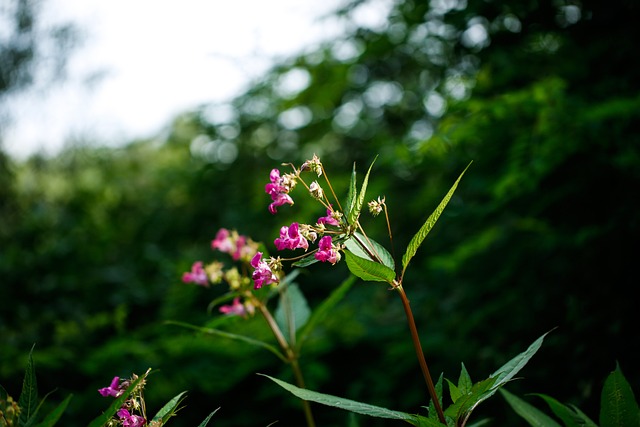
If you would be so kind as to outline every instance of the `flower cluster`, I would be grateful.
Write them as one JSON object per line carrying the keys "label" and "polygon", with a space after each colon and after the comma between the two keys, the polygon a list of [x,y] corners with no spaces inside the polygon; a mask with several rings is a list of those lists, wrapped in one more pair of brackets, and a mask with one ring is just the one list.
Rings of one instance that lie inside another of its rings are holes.
{"label": "flower cluster", "polygon": [[[136,427],[141,427],[147,425],[146,415],[144,413],[144,403],[143,392],[145,381],[144,378],[136,387],[117,412],[115,417],[111,419],[108,425],[111,426]],[[122,380],[117,376],[113,378],[109,386],[99,389],[98,392],[105,397],[112,397],[116,398],[124,394],[127,389],[138,377],[134,374],[130,380]]]}
{"label": "flower cluster", "polygon": [[279,169],[273,169],[270,174],[270,183],[266,184],[265,188],[265,192],[271,196],[272,202],[269,206],[269,211],[274,215],[277,211],[277,207],[287,204],[293,205],[294,202],[289,193],[296,185],[296,175],[292,174],[285,174],[281,176]]}
{"label": "flower cluster", "polygon": [[[305,161],[299,170],[293,167],[294,173],[282,175],[286,180],[282,178],[279,169],[273,169],[270,174],[271,183],[265,186],[265,192],[271,196],[273,201],[269,207],[270,213],[275,213],[275,207],[286,203],[293,204],[289,191],[293,186],[286,187],[286,191],[279,191],[284,188],[283,181],[290,182],[300,181],[307,189],[312,198],[320,202],[326,209],[326,215],[318,218],[315,225],[294,222],[288,226],[282,226],[280,230],[280,236],[274,240],[274,244],[279,251],[302,249],[306,252],[309,248],[309,242],[315,242],[318,236],[322,236],[318,243],[318,248],[312,252],[315,259],[322,262],[337,263],[341,258],[340,251],[343,247],[338,243],[334,243],[333,238],[330,234],[337,235],[344,235],[346,225],[343,221],[343,213],[337,210],[326,200],[324,191],[318,182],[314,180],[309,186],[301,179],[301,173],[307,171],[313,172],[319,177],[323,175],[323,165],[315,154],[312,159]],[[256,282],[257,287],[263,283],[269,281],[268,265],[261,263],[259,272],[254,273],[254,281],[257,276],[261,283]],[[290,202],[283,202],[285,195]]]}

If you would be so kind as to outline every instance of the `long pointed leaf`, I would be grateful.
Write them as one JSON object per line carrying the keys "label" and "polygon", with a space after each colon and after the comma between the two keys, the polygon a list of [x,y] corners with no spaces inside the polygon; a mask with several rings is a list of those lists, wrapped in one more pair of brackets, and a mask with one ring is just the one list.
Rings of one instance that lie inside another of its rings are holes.
{"label": "long pointed leaf", "polygon": [[366,281],[374,281],[385,282],[391,284],[395,279],[395,272],[387,266],[358,256],[347,250],[344,251],[347,265],[352,274]]}
{"label": "long pointed leaf", "polygon": [[165,323],[183,327],[207,334],[214,335],[242,342],[265,349],[271,352],[284,362],[288,360],[280,353],[276,347],[265,342],[241,335],[235,334],[220,330],[211,328],[201,327],[177,321],[166,321]]}
{"label": "long pointed leaf", "polygon": [[402,259],[403,271],[403,275],[409,263],[428,234],[434,226],[450,200],[458,185],[462,177],[471,164],[471,162],[463,171],[445,196],[433,213],[428,217],[426,221],[410,242]]}
{"label": "long pointed leaf", "polygon": [[28,356],[28,360],[23,381],[22,390],[18,402],[21,412],[19,418],[19,426],[25,426],[33,422],[33,418],[36,414],[38,406],[38,395],[37,384],[33,359],[33,351],[35,346],[34,344]]}
{"label": "long pointed leaf", "polygon": [[547,332],[540,337],[533,343],[526,350],[515,357],[493,373],[491,376],[496,378],[496,382],[493,387],[495,390],[505,384],[515,376],[528,362],[540,348],[545,336],[550,332]]}
{"label": "long pointed leaf", "polygon": [[585,419],[572,408],[563,404],[554,398],[543,394],[533,394],[544,400],[555,415],[563,422],[565,427],[585,427]]}
{"label": "long pointed leaf", "polygon": [[163,426],[167,422],[170,417],[174,415],[176,411],[179,404],[183,401],[185,397],[186,391],[183,391],[174,397],[165,404],[157,413],[152,419],[152,421],[161,421]]}
{"label": "long pointed leaf", "polygon": [[619,427],[636,426],[640,425],[640,412],[631,387],[622,373],[618,364],[615,371],[611,372],[605,381],[602,391],[601,398],[600,427]]}
{"label": "long pointed leaf", "polygon": [[71,393],[53,410],[45,417],[43,421],[39,423],[36,427],[51,427],[55,425],[58,421],[66,409],[72,397]]}
{"label": "long pointed leaf", "polygon": [[337,408],[364,415],[381,418],[401,420],[405,421],[413,425],[418,425],[418,416],[402,412],[392,410],[372,405],[309,390],[300,388],[288,383],[264,374],[258,374],[268,378],[292,394],[301,399]]}
{"label": "long pointed leaf", "polygon": [[208,423],[212,417],[220,408],[218,408],[215,410],[207,416],[207,418],[197,427],[206,427]]}
{"label": "long pointed leaf", "polygon": [[366,188],[367,190],[369,176],[374,163],[377,158],[377,155],[371,164],[366,174],[362,184],[361,189],[357,197],[353,203],[351,209],[348,211],[347,220],[350,225],[354,225],[357,221],[360,215],[361,210],[366,196]]}
{"label": "long pointed leaf", "polygon": [[365,236],[356,232],[353,237],[351,237],[344,242],[346,248],[356,255],[369,260],[375,261],[361,246],[358,240],[366,244],[370,242],[372,247],[369,249],[380,258],[383,264],[395,271],[395,263],[390,253],[380,244],[374,240],[365,238]]}
{"label": "long pointed leaf", "polygon": [[275,319],[278,325],[288,339],[292,337],[295,338],[295,334],[309,319],[311,312],[306,299],[297,285],[293,283],[282,291],[279,303],[274,314]]}
{"label": "long pointed leaf", "polygon": [[512,409],[533,427],[561,427],[560,424],[555,421],[547,415],[530,404],[509,392],[504,389],[500,389],[500,391],[503,396]]}
{"label": "long pointed leaf", "polygon": [[351,212],[353,208],[355,203],[357,190],[356,175],[356,165],[354,161],[349,187],[347,199],[345,207],[345,214]]}

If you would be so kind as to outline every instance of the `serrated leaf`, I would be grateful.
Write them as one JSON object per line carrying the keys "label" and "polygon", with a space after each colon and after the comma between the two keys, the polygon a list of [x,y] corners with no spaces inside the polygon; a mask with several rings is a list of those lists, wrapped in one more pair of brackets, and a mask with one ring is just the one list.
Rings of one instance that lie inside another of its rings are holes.
{"label": "serrated leaf", "polygon": [[406,251],[402,258],[403,275],[410,261],[416,253],[426,237],[433,227],[446,207],[457,187],[462,177],[471,164],[471,162],[463,171],[443,199],[435,210],[427,219],[423,225],[414,236],[407,247]]}
{"label": "serrated leaf", "polygon": [[504,385],[516,375],[528,362],[540,348],[545,336],[550,332],[547,332],[540,337],[529,346],[527,350],[519,354],[493,373],[491,376],[496,378],[496,382],[493,388],[496,389]]}
{"label": "serrated leaf", "polygon": [[380,259],[384,265],[395,271],[395,263],[390,253],[379,243],[372,239],[368,239],[360,233],[355,232],[353,236],[348,239],[344,242],[346,248],[356,255],[369,260],[375,261],[362,247],[359,241],[365,244],[370,243],[372,247],[370,248]]}
{"label": "serrated leaf", "polygon": [[51,427],[55,425],[59,420],[62,415],[66,409],[72,397],[71,393],[53,410],[45,417],[43,421],[39,423],[36,427]]}
{"label": "serrated leaf", "polygon": [[164,323],[179,326],[197,331],[203,333],[217,336],[243,342],[248,344],[268,350],[284,362],[288,363],[287,359],[279,351],[276,347],[267,343],[247,336],[235,334],[212,328],[207,328],[176,321],[167,321]]}
{"label": "serrated leaf", "polygon": [[473,384],[469,374],[463,362],[461,365],[461,371],[458,382],[458,387],[461,393],[466,394],[471,392]]}
{"label": "serrated leaf", "polygon": [[356,176],[356,165],[354,161],[354,163],[350,181],[348,191],[347,201],[345,205],[345,212],[348,213],[352,211],[353,209],[356,198],[357,187]]}
{"label": "serrated leaf", "polygon": [[358,256],[347,250],[344,251],[347,265],[351,273],[365,281],[372,281],[385,282],[391,284],[395,279],[395,272],[387,266]]}
{"label": "serrated leaf", "polygon": [[500,389],[500,392],[513,410],[532,426],[537,427],[561,427],[559,424],[547,415],[530,404],[504,389]]}
{"label": "serrated leaf", "polygon": [[276,322],[286,337],[293,337],[296,332],[307,322],[310,316],[311,312],[306,299],[297,285],[292,283],[287,288],[282,291],[279,303],[274,314]]}
{"label": "serrated leaf", "polygon": [[306,323],[300,330],[297,337],[297,341],[296,345],[300,348],[317,324],[324,320],[326,316],[344,297],[356,280],[356,276],[349,276],[339,287],[332,291],[332,292],[317,308],[313,310],[309,319]]}
{"label": "serrated leaf", "polygon": [[563,404],[554,398],[544,394],[532,394],[543,399],[547,404],[553,413],[563,422],[565,427],[586,427],[585,419],[572,408]]}
{"label": "serrated leaf", "polygon": [[452,418],[457,422],[461,419],[469,417],[471,413],[480,403],[488,398],[488,394],[495,383],[495,378],[490,377],[473,385],[468,393],[464,394],[461,393],[457,400],[445,410],[445,415],[446,415]]}
{"label": "serrated leaf", "polygon": [[371,170],[377,158],[377,155],[371,164],[366,174],[362,184],[361,189],[347,214],[347,220],[348,224],[353,225],[357,222],[366,196],[366,190],[368,185],[368,181]]}
{"label": "serrated leaf", "polygon": [[152,421],[161,421],[162,425],[166,423],[170,417],[174,415],[177,410],[179,404],[183,401],[185,397],[186,391],[183,391],[174,397],[165,404],[157,413],[152,419]]}
{"label": "serrated leaf", "polygon": [[146,375],[142,375],[132,382],[129,386],[124,392],[124,393],[115,399],[104,413],[94,419],[87,427],[101,427],[105,426],[118,410],[122,407],[124,403],[129,397],[133,392],[138,384],[146,377]]}
{"label": "serrated leaf", "polygon": [[218,408],[215,410],[207,416],[207,418],[197,427],[206,427],[208,423],[213,416],[220,408]]}
{"label": "serrated leaf", "polygon": [[271,380],[292,394],[301,399],[337,408],[364,415],[380,418],[401,420],[417,426],[418,424],[418,416],[410,414],[347,399],[300,388],[291,384],[263,374],[258,374]]}
{"label": "serrated leaf", "polygon": [[18,404],[21,409],[18,422],[20,426],[26,426],[33,423],[38,407],[38,396],[37,383],[33,358],[34,345],[29,352],[27,365],[25,371],[21,393],[18,402]]}
{"label": "serrated leaf", "polygon": [[636,426],[640,425],[640,411],[632,389],[623,374],[618,364],[615,371],[611,372],[605,381],[601,396],[600,427],[621,427]]}

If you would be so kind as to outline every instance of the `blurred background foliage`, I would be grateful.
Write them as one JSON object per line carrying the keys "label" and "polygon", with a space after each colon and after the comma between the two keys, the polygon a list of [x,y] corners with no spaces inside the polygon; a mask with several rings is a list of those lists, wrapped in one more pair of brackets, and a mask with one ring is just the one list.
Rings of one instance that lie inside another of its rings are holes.
{"label": "blurred background foliage", "polygon": [[[66,426],[83,426],[107,405],[95,391],[114,377],[155,368],[146,396],[152,409],[184,389],[190,394],[174,425],[193,426],[220,405],[214,425],[303,425],[299,402],[253,373],[260,372],[291,380],[290,370],[269,353],[163,324],[166,319],[205,324],[213,318],[206,305],[224,289],[202,289],[181,284],[180,277],[195,260],[212,261],[210,242],[220,226],[236,230],[270,246],[281,225],[323,214],[316,206],[301,201],[271,217],[264,188],[270,169],[285,161],[299,164],[317,152],[338,191],[345,191],[353,161],[362,175],[377,154],[368,195],[385,195],[392,220],[395,250],[398,255],[468,162],[474,160],[445,213],[411,264],[405,281],[433,373],[455,379],[463,361],[475,381],[487,376],[539,336],[556,327],[511,391],[546,393],[579,406],[595,420],[602,382],[618,361],[637,393],[640,382],[638,337],[636,249],[639,235],[640,69],[637,52],[639,6],[635,1],[529,1],[397,0],[383,29],[352,28],[344,37],[278,64],[229,105],[208,105],[175,118],[168,134],[110,149],[80,143],[49,159],[38,155],[19,162],[0,152],[0,379],[9,393],[18,394],[28,351],[36,343],[34,355],[41,391],[58,390],[49,400],[75,395],[64,418]],[[309,388],[404,411],[418,411],[427,401],[400,304],[384,286],[357,284],[308,343],[301,362]],[[348,275],[346,265],[313,265],[297,278],[312,308]],[[3,38],[1,94],[24,83],[30,64],[4,61],[15,51]],[[492,417],[494,425],[521,425],[497,397],[479,409],[475,417]],[[318,425],[346,425],[347,413],[315,406]],[[259,320],[237,321],[227,327],[266,339],[270,333]],[[382,218],[365,220],[364,225],[379,242],[387,242]],[[354,0],[335,13],[347,21],[368,1]],[[362,419],[362,425],[384,425],[374,419]],[[36,47],[17,56],[36,57]]]}

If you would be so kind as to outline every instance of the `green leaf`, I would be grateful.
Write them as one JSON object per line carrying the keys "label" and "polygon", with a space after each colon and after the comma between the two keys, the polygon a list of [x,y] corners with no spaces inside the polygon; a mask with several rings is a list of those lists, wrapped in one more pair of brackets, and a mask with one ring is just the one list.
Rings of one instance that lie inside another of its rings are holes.
{"label": "green leaf", "polygon": [[413,425],[418,425],[418,419],[423,417],[402,412],[395,411],[380,407],[347,399],[338,397],[300,388],[288,383],[264,374],[257,374],[268,378],[292,394],[301,399],[337,408],[364,415],[381,418],[401,420],[405,421]]}
{"label": "green leaf", "polygon": [[312,253],[307,256],[291,264],[293,266],[302,268],[313,264],[320,261],[315,258],[314,253]]}
{"label": "green leaf", "polygon": [[347,250],[344,251],[347,265],[352,274],[366,281],[376,281],[385,282],[391,284],[395,279],[395,272],[387,266],[358,256]]}
{"label": "green leaf", "polygon": [[602,391],[601,398],[600,427],[619,427],[640,426],[640,411],[632,389],[623,374],[618,364],[615,371],[611,372],[605,381]]}
{"label": "green leaf", "polygon": [[130,386],[126,389],[124,393],[115,399],[104,413],[94,419],[87,427],[101,427],[105,426],[114,415],[118,411],[133,392],[138,384],[145,379],[147,374],[140,376],[130,384]]}
{"label": "green leaf", "polygon": [[18,404],[21,410],[18,422],[20,426],[26,426],[33,423],[38,407],[38,397],[37,384],[33,359],[33,351],[36,345],[33,345],[30,351],[23,381],[22,390],[18,402]]}
{"label": "green leaf", "polygon": [[215,410],[207,416],[207,418],[197,427],[206,427],[208,423],[212,417],[220,408],[218,408]]}
{"label": "green leaf", "polygon": [[471,392],[473,384],[471,379],[465,366],[463,362],[462,364],[460,376],[458,382],[458,388],[462,394],[466,394]]}
{"label": "green leaf", "polygon": [[362,247],[358,241],[365,243],[363,244],[371,243],[371,246],[370,250],[379,257],[383,264],[395,271],[395,263],[390,253],[379,243],[372,239],[368,239],[360,233],[355,232],[353,237],[351,237],[344,242],[346,248],[354,254],[362,258],[368,259],[372,261],[375,261]]}
{"label": "green leaf", "polygon": [[183,391],[174,397],[164,405],[152,419],[152,421],[160,421],[163,426],[167,421],[168,421],[170,417],[174,416],[179,404],[183,401],[185,397],[186,391]]}
{"label": "green leaf", "polygon": [[[430,420],[439,421],[439,417],[433,399],[431,399],[429,404],[428,411],[428,417]],[[441,374],[435,386],[435,391],[438,398],[438,402],[442,408],[442,403],[443,375]]]}
{"label": "green leaf", "polygon": [[468,419],[474,409],[483,401],[487,398],[495,382],[495,378],[488,378],[473,385],[467,393],[461,393],[454,403],[445,410],[445,415],[446,415],[452,418],[457,422],[461,419]]}
{"label": "green leaf", "polygon": [[[279,303],[274,314],[276,322],[286,337],[295,338],[295,334],[309,319],[311,312],[306,299],[296,284],[291,283],[286,288],[281,291],[281,295]],[[290,339],[289,341],[294,341]]]}
{"label": "green leaf", "polygon": [[366,196],[366,188],[367,190],[369,176],[373,165],[377,159],[377,155],[371,164],[365,176],[360,192],[354,202],[351,203],[351,206],[348,212],[347,219],[348,224],[353,225],[357,222]]}
{"label": "green leaf", "polygon": [[348,291],[356,281],[356,276],[351,275],[337,288],[313,311],[309,319],[306,323],[300,330],[297,337],[297,347],[300,348],[317,324],[318,324],[324,320],[329,312],[342,300]]}
{"label": "green leaf", "polygon": [[446,381],[447,381],[449,387],[449,391],[450,397],[453,403],[454,403],[463,395],[458,388],[454,383],[447,379]]}
{"label": "green leaf", "polygon": [[348,213],[353,210],[356,198],[357,187],[356,178],[356,165],[354,161],[348,192],[347,201],[345,207],[345,212]]}
{"label": "green leaf", "polygon": [[53,410],[45,417],[43,421],[39,423],[36,427],[51,427],[55,425],[58,421],[66,409],[72,397],[71,393]]}
{"label": "green leaf", "polygon": [[577,413],[573,408],[563,404],[552,397],[542,394],[532,394],[543,399],[555,415],[560,418],[566,427],[586,427],[584,426],[598,427],[589,419],[584,417],[584,414]]}
{"label": "green leaf", "polygon": [[222,337],[242,342],[265,349],[271,352],[284,362],[288,363],[287,359],[282,355],[276,347],[265,342],[253,338],[224,331],[212,328],[200,327],[198,326],[176,321],[167,321],[164,323],[179,326],[197,331],[203,333]]}
{"label": "green leaf", "polygon": [[537,427],[561,427],[559,424],[547,415],[530,404],[509,392],[505,389],[500,389],[500,392],[513,410],[532,426]]}
{"label": "green leaf", "polygon": [[540,348],[545,336],[550,332],[547,332],[540,337],[533,343],[526,350],[515,357],[493,373],[491,376],[496,378],[496,382],[494,386],[494,390],[504,385],[516,375],[528,362]]}
{"label": "green leaf", "polygon": [[433,213],[428,217],[426,221],[410,242],[402,259],[403,271],[403,275],[410,261],[414,256],[428,234],[434,226],[450,200],[464,174],[469,167],[471,163],[470,163],[463,171],[445,196]]}

